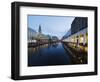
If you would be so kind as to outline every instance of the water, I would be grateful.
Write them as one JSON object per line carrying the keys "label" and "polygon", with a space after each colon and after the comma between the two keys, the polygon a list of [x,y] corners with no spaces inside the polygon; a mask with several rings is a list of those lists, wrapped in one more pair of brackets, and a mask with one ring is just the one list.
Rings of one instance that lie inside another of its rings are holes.
{"label": "water", "polygon": [[65,50],[64,44],[63,44],[59,42],[60,43],[50,44],[40,45],[40,46],[33,48],[32,47],[28,48],[28,66],[43,66],[58,65],[67,65],[74,64],[78,64],[77,60],[78,61],[79,60],[73,59],[73,58],[70,54],[68,50],[66,48]]}

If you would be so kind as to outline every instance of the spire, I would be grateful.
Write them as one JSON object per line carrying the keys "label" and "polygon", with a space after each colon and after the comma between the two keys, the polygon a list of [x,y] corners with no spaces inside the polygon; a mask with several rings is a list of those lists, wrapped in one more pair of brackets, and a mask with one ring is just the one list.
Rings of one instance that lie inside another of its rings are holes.
{"label": "spire", "polygon": [[38,32],[41,33],[42,33],[41,26],[40,24],[39,27]]}

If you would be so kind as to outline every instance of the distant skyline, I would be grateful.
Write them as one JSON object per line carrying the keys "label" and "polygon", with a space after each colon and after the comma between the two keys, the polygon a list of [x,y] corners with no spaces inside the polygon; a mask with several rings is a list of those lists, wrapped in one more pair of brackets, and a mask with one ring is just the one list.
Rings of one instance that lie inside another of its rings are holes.
{"label": "distant skyline", "polygon": [[45,16],[39,15],[29,15],[28,18],[28,27],[31,28],[37,32],[38,32],[39,26],[40,25],[41,25],[42,33],[46,35],[55,36],[56,36],[60,39],[64,36],[71,27],[71,24],[75,17],[63,16],[47,16],[43,15]]}

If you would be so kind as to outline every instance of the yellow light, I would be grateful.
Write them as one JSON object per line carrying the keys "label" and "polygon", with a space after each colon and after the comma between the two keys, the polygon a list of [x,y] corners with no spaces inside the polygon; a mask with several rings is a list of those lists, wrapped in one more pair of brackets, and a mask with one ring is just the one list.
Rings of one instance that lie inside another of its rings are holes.
{"label": "yellow light", "polygon": [[80,37],[80,43],[83,43],[84,39],[83,37]]}

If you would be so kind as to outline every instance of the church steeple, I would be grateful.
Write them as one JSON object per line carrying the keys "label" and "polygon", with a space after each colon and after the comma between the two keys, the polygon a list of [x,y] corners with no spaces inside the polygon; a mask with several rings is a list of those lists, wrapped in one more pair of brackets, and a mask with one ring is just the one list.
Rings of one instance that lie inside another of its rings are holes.
{"label": "church steeple", "polygon": [[39,27],[38,32],[41,34],[42,33],[41,26],[40,24]]}

